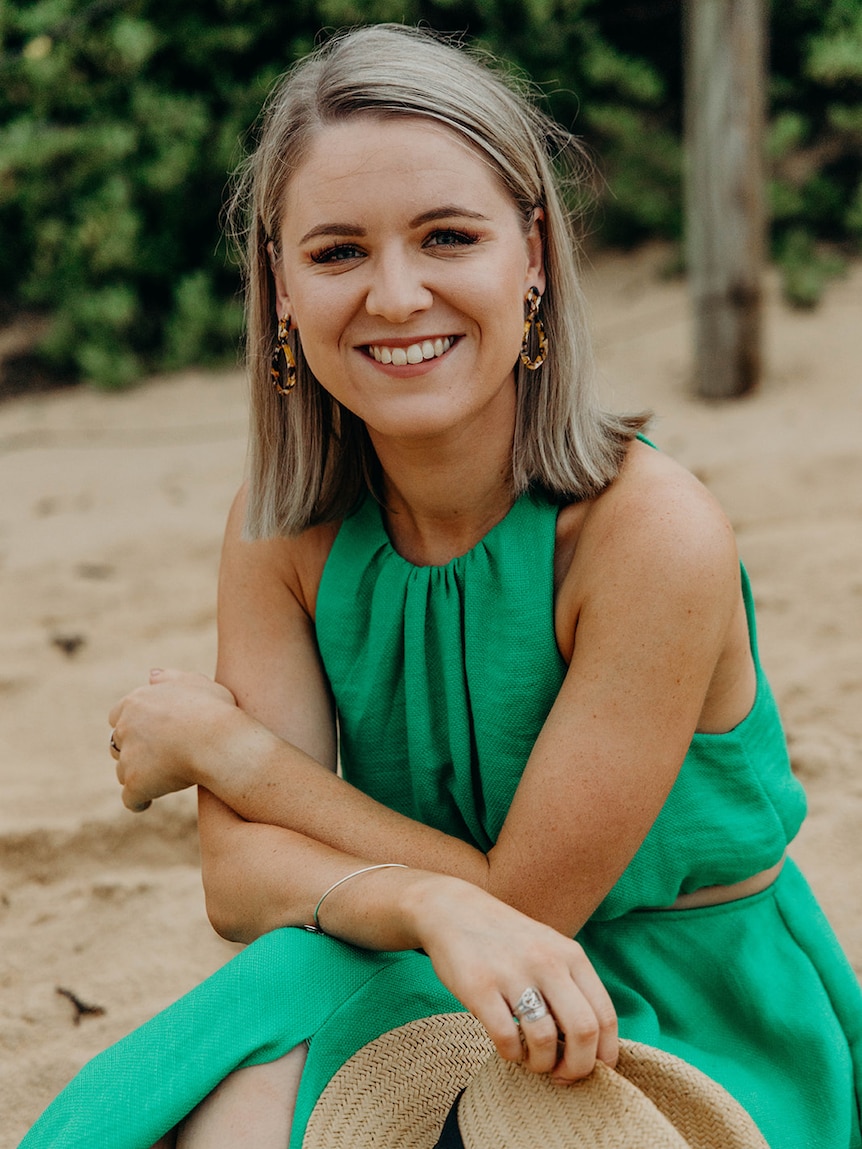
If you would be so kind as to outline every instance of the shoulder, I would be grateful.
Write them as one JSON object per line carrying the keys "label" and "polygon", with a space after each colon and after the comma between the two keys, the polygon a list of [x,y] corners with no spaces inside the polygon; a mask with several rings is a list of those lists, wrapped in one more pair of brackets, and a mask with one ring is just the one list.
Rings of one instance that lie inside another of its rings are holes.
{"label": "shoulder", "polygon": [[587,503],[563,508],[559,516],[557,545],[561,563],[557,573],[558,615],[563,611],[562,631],[572,633],[586,601],[601,603],[603,608],[647,610],[669,598],[691,612],[731,612],[739,594],[739,559],[732,527],[718,502],[694,476],[671,458],[639,441],[632,442],[619,475],[603,494]]}
{"label": "shoulder", "polygon": [[247,485],[243,484],[235,497],[228,516],[222,556],[222,579],[261,585],[279,586],[288,591],[310,618],[314,617],[317,592],[325,565],[341,523],[328,523],[308,528],[298,535],[252,540],[245,537],[244,528],[247,498]]}
{"label": "shoulder", "polygon": [[726,515],[712,494],[687,470],[669,457],[637,440],[631,444],[619,475],[600,496],[584,504],[574,504],[561,510],[558,528],[558,542],[571,550],[572,560],[607,557],[637,559],[649,565],[652,555],[659,562],[697,565],[724,557],[737,558],[732,529]]}

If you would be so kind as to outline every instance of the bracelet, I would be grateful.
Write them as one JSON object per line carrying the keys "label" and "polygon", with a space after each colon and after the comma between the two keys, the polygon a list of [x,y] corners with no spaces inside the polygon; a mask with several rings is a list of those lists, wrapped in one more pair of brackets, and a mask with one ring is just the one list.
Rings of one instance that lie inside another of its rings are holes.
{"label": "bracelet", "polygon": [[319,934],[325,934],[319,923],[319,912],[324,901],[332,892],[344,883],[357,876],[370,871],[385,868],[410,868],[403,864],[397,863],[385,863],[364,867],[346,875],[327,888],[319,900],[313,912],[313,924],[307,924],[303,926],[306,931]]}

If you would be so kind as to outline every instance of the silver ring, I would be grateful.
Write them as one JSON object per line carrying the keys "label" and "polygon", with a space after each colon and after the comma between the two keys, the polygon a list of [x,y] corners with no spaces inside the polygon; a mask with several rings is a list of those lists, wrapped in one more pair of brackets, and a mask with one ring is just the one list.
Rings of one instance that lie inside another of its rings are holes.
{"label": "silver ring", "polygon": [[120,753],[120,747],[116,743],[114,735],[115,731],[112,731],[109,742],[110,749],[118,754]]}
{"label": "silver ring", "polygon": [[528,986],[521,995],[513,1010],[514,1017],[519,1021],[533,1022],[545,1017],[548,1013],[548,1009],[542,994],[536,987]]}

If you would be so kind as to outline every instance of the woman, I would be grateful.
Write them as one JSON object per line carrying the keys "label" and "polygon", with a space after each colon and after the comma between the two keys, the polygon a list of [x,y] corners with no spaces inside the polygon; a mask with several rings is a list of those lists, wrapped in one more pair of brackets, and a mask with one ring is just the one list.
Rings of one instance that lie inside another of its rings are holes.
{"label": "woman", "polygon": [[[774,702],[758,662],[751,598],[726,518],[696,480],[637,436],[645,419],[610,416],[596,406],[570,227],[553,167],[574,149],[517,91],[463,53],[409,29],[376,26],[334,41],[292,73],[274,95],[238,201],[249,210],[247,282],[252,414],[250,477],[228,520],[220,583],[218,684],[164,671],[113,709],[112,747],[125,803],[134,810],[171,791],[197,784],[208,913],[223,936],[254,944],[190,995],[89,1065],[37,1124],[23,1144],[148,1146],[201,1103],[179,1133],[180,1146],[283,1145],[292,1121],[294,1147],[325,1081],[361,1045],[417,1016],[466,1007],[482,1021],[503,1056],[566,1084],[616,1056],[615,1010],[621,1034],[676,1053],[717,1079],[747,1107],[774,1149],[860,1145],[855,1077],[862,1021],[859,987],[801,876],[784,854],[804,815],[804,796],[791,774]],[[336,711],[343,778],[336,776]],[[280,928],[314,924],[328,935]]]}

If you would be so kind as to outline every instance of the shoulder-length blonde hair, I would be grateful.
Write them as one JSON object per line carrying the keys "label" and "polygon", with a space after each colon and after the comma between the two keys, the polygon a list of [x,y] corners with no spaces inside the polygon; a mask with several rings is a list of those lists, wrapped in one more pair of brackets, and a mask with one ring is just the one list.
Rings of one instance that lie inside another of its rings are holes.
{"label": "shoulder-length blonde hair", "polygon": [[616,477],[628,442],[647,419],[643,416],[619,416],[603,411],[598,404],[591,347],[577,265],[578,239],[562,190],[566,179],[580,185],[587,167],[580,143],[539,109],[521,83],[432,33],[398,25],[375,25],[340,34],[297,64],[278,84],[264,107],[257,146],[240,172],[228,213],[229,231],[243,241],[246,296],[247,357],[251,391],[248,507],[245,533],[252,538],[295,534],[314,524],[338,520],[354,509],[368,488],[380,498],[380,467],[363,423],[327,393],[308,368],[299,339],[293,341],[298,386],[287,398],[276,394],[269,377],[277,325],[275,290],[266,245],[279,242],[288,182],[302,162],[317,131],[356,115],[429,117],[467,138],[497,171],[528,229],[537,207],[544,211],[544,256],[547,284],[541,307],[550,350],[546,363],[533,373],[516,364],[517,407],[512,460],[513,494],[538,489],[556,501],[577,501],[596,495]]}

